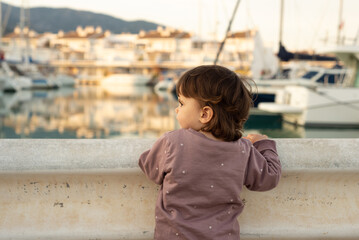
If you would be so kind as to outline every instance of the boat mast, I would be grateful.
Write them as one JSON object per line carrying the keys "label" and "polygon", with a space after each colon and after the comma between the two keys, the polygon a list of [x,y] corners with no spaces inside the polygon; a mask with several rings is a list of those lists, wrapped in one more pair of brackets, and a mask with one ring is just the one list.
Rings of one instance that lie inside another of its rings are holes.
{"label": "boat mast", "polygon": [[199,39],[202,39],[202,7],[201,0],[198,0],[198,33]]}
{"label": "boat mast", "polygon": [[24,44],[22,44],[24,39],[24,24],[25,20],[24,19],[25,15],[24,8],[24,3],[22,0],[22,5],[20,9],[20,33],[21,45],[20,43],[21,49],[21,57],[24,62],[25,60],[25,65],[26,63],[25,53],[25,49],[22,45]]}
{"label": "boat mast", "polygon": [[3,31],[2,20],[2,0],[0,0],[0,53],[2,50],[2,35]]}
{"label": "boat mast", "polygon": [[230,22],[229,22],[225,36],[225,37],[221,43],[221,44],[218,50],[214,63],[214,65],[216,65],[218,61],[219,57],[220,54],[222,50],[226,40],[230,31],[231,27],[233,21],[237,10],[240,2],[240,0],[237,0],[237,2],[234,9]]}
{"label": "boat mast", "polygon": [[8,5],[4,18],[3,20],[2,7],[2,0],[0,0],[0,60],[4,60],[5,56],[5,51],[1,48],[3,47],[2,42],[3,35],[5,31],[10,14],[11,10],[11,5]]}
{"label": "boat mast", "polygon": [[[279,35],[279,43],[278,56],[280,51],[280,50],[282,46],[283,28],[283,24],[284,6],[284,0],[280,0],[280,18]],[[277,78],[279,77],[280,78],[282,77],[283,69],[282,70],[281,60],[279,56],[278,58],[278,65]]]}
{"label": "boat mast", "polygon": [[283,18],[284,4],[284,0],[281,0],[280,5],[280,22],[279,37],[279,43],[282,44],[282,39],[283,31],[282,33],[283,25]]}
{"label": "boat mast", "polygon": [[342,17],[343,4],[343,0],[340,0],[339,3],[339,20],[337,32],[337,45],[339,45],[340,44],[341,32],[343,22]]}
{"label": "boat mast", "polygon": [[22,52],[22,56],[25,66],[26,70],[29,66],[29,44],[28,40],[29,34],[29,28],[27,28],[27,36],[25,36],[25,25],[29,25],[25,23],[27,23],[26,14],[27,2],[26,0],[22,0],[22,5],[20,11],[20,37],[22,40],[22,42],[25,42],[25,48],[23,45],[21,52]]}

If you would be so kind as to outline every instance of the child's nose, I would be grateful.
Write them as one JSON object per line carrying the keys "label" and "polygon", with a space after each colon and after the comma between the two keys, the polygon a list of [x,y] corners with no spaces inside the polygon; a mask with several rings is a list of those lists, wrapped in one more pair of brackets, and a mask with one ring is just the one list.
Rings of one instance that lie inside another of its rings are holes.
{"label": "child's nose", "polygon": [[178,107],[176,107],[175,110],[176,114],[178,114]]}

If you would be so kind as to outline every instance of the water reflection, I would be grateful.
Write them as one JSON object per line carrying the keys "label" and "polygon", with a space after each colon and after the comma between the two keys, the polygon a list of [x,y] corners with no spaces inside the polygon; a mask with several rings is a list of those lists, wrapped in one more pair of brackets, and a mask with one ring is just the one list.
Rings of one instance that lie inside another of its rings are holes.
{"label": "water reflection", "polygon": [[[177,105],[177,100],[174,95],[167,93],[154,93],[152,88],[146,87],[125,86],[118,88],[105,88],[90,86],[82,86],[74,88],[64,88],[48,91],[23,91],[12,94],[6,94],[0,95],[0,138],[107,138],[138,137],[142,138],[157,137],[168,131],[179,129],[174,110]],[[342,130],[328,129],[309,129],[297,127],[283,123],[278,116],[260,115],[254,111],[246,125],[245,135],[253,132],[265,134],[271,137],[310,137],[325,137],[329,138],[352,137],[359,137],[359,129]]]}
{"label": "water reflection", "polygon": [[50,91],[24,91],[13,94],[6,94],[1,97],[1,138],[101,138],[126,137],[134,136],[139,137],[156,137],[167,131],[176,129],[176,123],[174,109],[177,103],[174,97],[161,97],[153,93],[151,88],[143,87],[130,87],[119,89],[104,89],[97,87],[77,87],[79,88],[61,89]]}

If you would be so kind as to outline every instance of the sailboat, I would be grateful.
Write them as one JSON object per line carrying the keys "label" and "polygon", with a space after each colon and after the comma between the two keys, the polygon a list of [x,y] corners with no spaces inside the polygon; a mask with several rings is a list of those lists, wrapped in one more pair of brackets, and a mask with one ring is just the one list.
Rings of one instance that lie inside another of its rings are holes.
{"label": "sailboat", "polygon": [[[275,103],[259,103],[258,109],[273,113],[281,113],[284,121],[303,126],[328,127],[359,127],[359,79],[357,75],[356,79],[351,86],[346,87],[342,85],[340,86],[317,86],[313,87],[295,86],[288,86],[277,92]],[[354,61],[358,64],[358,57],[352,60]],[[346,54],[353,56],[356,52]],[[357,55],[359,52],[359,47],[356,53]],[[357,72],[358,68],[352,72]],[[354,76],[358,74],[351,74]]]}
{"label": "sailboat", "polygon": [[20,91],[23,89],[30,89],[32,86],[32,79],[26,76],[18,74],[16,74],[12,71],[10,67],[6,61],[2,60],[0,64],[0,74],[4,80],[5,82],[3,89],[3,91],[8,92],[15,92]]}
{"label": "sailboat", "polygon": [[1,95],[2,93],[6,87],[9,81],[7,80],[9,80],[7,75],[6,70],[4,70],[2,66],[4,61],[4,53],[2,47],[2,38],[3,32],[2,15],[2,4],[1,0],[0,1],[0,91]]}
{"label": "sailboat", "polygon": [[20,20],[21,36],[26,46],[25,47],[21,46],[22,50],[22,62],[11,62],[4,59],[2,60],[1,67],[3,69],[2,73],[7,82],[6,84],[5,91],[18,91],[24,89],[55,89],[62,86],[73,86],[75,82],[74,78],[64,75],[54,75],[44,74],[39,71],[38,66],[32,59],[29,53],[28,35],[25,34],[25,25],[28,25],[28,17],[25,11],[28,9],[24,0],[20,12]]}
{"label": "sailboat", "polygon": [[336,47],[324,50],[321,52],[334,54],[341,59],[348,70],[348,75],[341,84],[334,84],[326,86],[314,86],[310,87],[296,86],[288,86],[278,92],[274,103],[260,103],[258,106],[259,109],[269,112],[282,114],[284,121],[302,126],[329,127],[359,127],[359,45],[348,46],[340,45],[339,40]]}

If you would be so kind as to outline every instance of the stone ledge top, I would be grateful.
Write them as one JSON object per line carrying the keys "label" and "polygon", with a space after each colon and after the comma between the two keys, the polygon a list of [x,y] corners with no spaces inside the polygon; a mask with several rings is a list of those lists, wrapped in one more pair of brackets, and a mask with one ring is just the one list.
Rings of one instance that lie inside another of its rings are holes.
{"label": "stone ledge top", "polygon": [[[103,172],[139,171],[137,161],[141,153],[150,148],[156,139],[120,139],[116,140],[108,139],[0,139],[0,173],[15,172]],[[283,171],[312,170],[316,171],[343,170],[359,171],[359,138],[357,139],[274,139],[277,143],[277,148],[283,167]]]}

